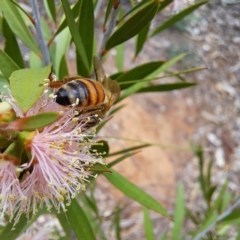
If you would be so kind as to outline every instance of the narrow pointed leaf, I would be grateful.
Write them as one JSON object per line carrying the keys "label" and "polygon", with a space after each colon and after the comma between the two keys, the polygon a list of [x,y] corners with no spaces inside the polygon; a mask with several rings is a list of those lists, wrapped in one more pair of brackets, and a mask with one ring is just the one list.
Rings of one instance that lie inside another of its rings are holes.
{"label": "narrow pointed leaf", "polygon": [[8,55],[20,68],[24,68],[24,63],[20,49],[14,34],[10,28],[5,18],[3,16],[2,25],[2,29],[3,35],[5,39],[5,43],[4,50]]}
{"label": "narrow pointed leaf", "polygon": [[39,113],[39,114],[27,117],[25,117],[17,119],[9,124],[9,128],[12,129],[17,130],[32,131],[37,129],[42,128],[53,123],[59,119],[60,117],[60,115],[56,112],[46,112],[42,113]]}
{"label": "narrow pointed leaf", "polygon": [[70,28],[65,28],[58,36],[58,40],[56,44],[55,58],[55,62],[56,72],[57,76],[59,76],[61,71],[60,67],[63,56],[65,56],[65,54],[68,50],[71,40],[71,35],[69,29]]}
{"label": "narrow pointed leaf", "polygon": [[187,82],[185,83],[176,83],[164,84],[156,85],[145,87],[137,91],[138,93],[147,92],[156,92],[171,91],[179,89],[187,88],[190,87],[198,85],[196,84],[198,83],[191,82]]}
{"label": "narrow pointed leaf", "polygon": [[60,213],[56,214],[57,217],[66,235],[67,239],[71,240],[69,239],[71,239],[71,231],[72,229],[65,213],[61,212],[63,213]]}
{"label": "narrow pointed leaf", "polygon": [[12,93],[15,99],[18,103],[22,110],[25,112],[29,110],[39,98],[41,94],[42,94],[44,89],[43,87],[39,87],[39,84],[43,84],[44,83],[44,79],[48,78],[49,75],[51,71],[51,65],[49,65],[45,67],[40,69],[23,69],[13,72],[10,78],[10,84]]}
{"label": "narrow pointed leaf", "polygon": [[96,152],[94,153],[102,154],[104,156],[108,155],[109,151],[109,147],[108,142],[104,140],[99,140],[101,141],[97,141],[96,144],[97,145],[92,145],[91,150],[91,152]]}
{"label": "narrow pointed leaf", "polygon": [[121,215],[120,217],[121,211],[121,210],[119,206],[117,206],[115,210],[115,214],[114,218],[113,223],[115,226],[115,230],[116,238],[117,240],[121,240],[121,232],[120,221]]}
{"label": "narrow pointed leaf", "polygon": [[22,214],[19,220],[19,221],[14,228],[14,230],[12,230],[13,228],[13,222],[7,224],[4,228],[0,233],[0,239],[15,240],[25,229],[27,225],[28,221],[26,217],[26,215]]}
{"label": "narrow pointed leaf", "polygon": [[36,42],[35,41],[32,34],[31,34],[22,17],[19,11],[19,10],[15,4],[8,0],[1,0],[0,9],[3,12],[6,19],[11,29],[16,35],[16,36],[20,38],[24,44],[37,54],[40,54],[40,52]]}
{"label": "narrow pointed leaf", "polygon": [[155,61],[157,62],[152,62],[140,65],[124,73],[123,73],[115,79],[119,82],[123,82],[131,80],[143,79],[150,74],[156,70],[164,64],[166,62],[160,61]]}
{"label": "narrow pointed leaf", "polygon": [[129,181],[121,175],[112,169],[110,169],[112,173],[113,174],[105,173],[103,174],[112,184],[127,196],[131,198],[142,205],[159,213],[165,216],[169,216],[167,212],[157,200],[156,200],[141,189]]}
{"label": "narrow pointed leaf", "polygon": [[152,146],[152,144],[144,144],[140,145],[133,147],[122,150],[115,152],[109,154],[108,157],[117,155],[122,154],[127,152],[132,151],[139,149],[141,149],[147,147]]}
{"label": "narrow pointed leaf", "polygon": [[66,56],[64,54],[60,63],[59,70],[58,78],[61,79],[62,79],[67,76],[69,75],[68,70],[68,68],[66,60]]}
{"label": "narrow pointed leaf", "polygon": [[129,153],[124,155],[109,163],[108,166],[109,167],[111,167],[124,160],[127,158],[128,158],[136,154],[137,153],[139,152],[131,152]]}
{"label": "narrow pointed leaf", "polygon": [[10,75],[11,77],[12,72],[13,72],[19,69],[19,67],[5,52],[0,49],[0,71],[1,71],[3,76],[5,79],[9,79]]}
{"label": "narrow pointed leaf", "polygon": [[136,5],[122,17],[120,20],[121,21],[125,18],[130,14],[135,12],[141,8],[142,7],[150,1],[148,0],[143,0]]}
{"label": "narrow pointed leaf", "polygon": [[29,60],[29,65],[30,69],[39,69],[45,66],[44,65],[44,64],[42,60],[35,52],[31,51],[30,53]]}
{"label": "narrow pointed leaf", "polygon": [[240,224],[240,209],[238,209],[240,208],[236,209],[233,211],[228,215],[224,218],[222,219],[220,223],[224,225],[236,224]]}
{"label": "narrow pointed leaf", "polygon": [[102,172],[111,172],[105,164],[97,163],[96,163],[88,169],[90,170],[88,171],[99,172],[97,173]]}
{"label": "narrow pointed leaf", "polygon": [[179,21],[192,12],[198,8],[202,5],[208,2],[206,1],[208,0],[203,0],[205,1],[201,1],[195,4],[175,15],[169,19],[161,25],[155,29],[151,35],[151,37],[155,35],[168,28]]}
{"label": "narrow pointed leaf", "polygon": [[[60,33],[68,26],[67,23],[67,19],[65,18],[61,23],[57,30],[48,44],[51,44],[54,38]],[[82,0],[78,0],[76,4],[73,6],[72,11],[72,12],[74,16],[75,19],[79,14],[80,9]]]}
{"label": "narrow pointed leaf", "polygon": [[135,93],[139,91],[141,89],[146,86],[148,80],[149,81],[150,81],[157,76],[162,72],[166,71],[167,69],[175,63],[177,62],[186,56],[186,53],[184,53],[177,56],[161,65],[161,66],[144,78],[145,81],[137,83],[131,86],[124,91],[121,95],[118,101],[118,102],[122,100],[130,95]]}
{"label": "narrow pointed leaf", "polygon": [[145,43],[147,39],[148,33],[149,32],[150,24],[148,24],[137,36],[136,42],[135,53],[135,59],[137,56],[141,51],[142,50]]}
{"label": "narrow pointed leaf", "polygon": [[52,36],[52,34],[48,24],[45,18],[41,17],[40,21],[41,23],[42,28],[44,37],[44,38],[47,42]]}
{"label": "narrow pointed leaf", "polygon": [[[120,83],[120,84],[124,82],[124,83],[130,80],[132,81],[133,80],[143,79],[153,72],[155,71],[163,65],[165,63],[162,61],[155,61],[157,62],[152,62],[141,65],[134,68],[122,74],[115,79]],[[121,90],[124,90],[133,85],[137,82],[140,82],[138,81],[127,84],[121,85]]]}
{"label": "narrow pointed leaf", "polygon": [[65,14],[68,26],[72,35],[73,39],[74,42],[79,55],[80,56],[85,68],[86,68],[86,71],[89,71],[90,67],[84,46],[82,39],[78,31],[78,29],[74,19],[74,16],[72,11],[67,0],[61,0]]}
{"label": "narrow pointed leaf", "polygon": [[174,240],[178,240],[181,233],[181,231],[183,224],[185,216],[185,211],[184,196],[184,192],[183,185],[181,184],[179,184],[178,187],[177,197],[176,202],[174,214],[174,226],[172,230],[172,234],[171,239]]}
{"label": "narrow pointed leaf", "polygon": [[144,216],[144,224],[145,232],[146,240],[154,240],[154,231],[152,222],[150,217],[149,210],[145,207],[143,208]]}
{"label": "narrow pointed leaf", "polygon": [[218,214],[217,213],[213,213],[215,214],[212,214],[210,218],[206,219],[202,224],[202,226],[199,226],[198,229],[197,233],[195,233],[192,239],[195,240],[199,240],[203,239],[203,237],[208,233],[204,231],[212,224],[216,223],[216,222],[218,218]]}
{"label": "narrow pointed leaf", "polygon": [[157,11],[158,5],[158,1],[152,1],[126,21],[120,28],[116,30],[113,34],[108,40],[106,44],[106,49],[109,49],[122,43],[128,40],[136,35],[148,25],[154,17]]}
{"label": "narrow pointed leaf", "polygon": [[116,47],[116,65],[119,72],[123,71],[124,65],[124,45],[123,43],[117,46]]}
{"label": "narrow pointed leaf", "polygon": [[50,13],[49,14],[55,23],[56,21],[56,14],[55,1],[51,0],[44,0],[44,3],[46,7],[44,8],[48,8],[45,10]]}
{"label": "narrow pointed leaf", "polygon": [[79,17],[78,26],[78,30],[81,37],[84,48],[86,52],[89,68],[87,72],[85,68],[83,68],[84,64],[82,61],[81,55],[80,57],[77,51],[76,55],[77,53],[77,60],[78,58],[77,64],[78,74],[85,77],[89,77],[90,73],[89,71],[91,68],[93,57],[93,51],[94,31],[94,13],[93,2],[94,1],[91,0],[87,1],[82,1],[81,9]]}
{"label": "narrow pointed leaf", "polygon": [[113,80],[117,79],[119,76],[123,74],[123,72],[117,72],[117,73],[110,75],[109,78]]}
{"label": "narrow pointed leaf", "polygon": [[76,235],[77,239],[90,240],[95,240],[96,238],[90,223],[85,213],[82,208],[75,199],[73,199],[70,206],[67,209],[67,210],[66,214],[70,223],[70,224]]}
{"label": "narrow pointed leaf", "polygon": [[174,0],[164,0],[163,2],[162,0],[158,8],[158,12],[160,12],[162,10],[172,2]]}
{"label": "narrow pointed leaf", "polygon": [[107,9],[105,15],[104,22],[104,26],[103,24],[104,29],[102,30],[105,30],[105,27],[109,17],[111,11],[113,7],[113,0],[108,0],[108,4]]}

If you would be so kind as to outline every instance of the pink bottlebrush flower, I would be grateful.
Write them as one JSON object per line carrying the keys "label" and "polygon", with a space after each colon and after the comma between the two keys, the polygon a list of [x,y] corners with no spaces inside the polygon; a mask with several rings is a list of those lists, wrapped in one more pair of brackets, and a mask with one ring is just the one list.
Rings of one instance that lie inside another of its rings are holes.
{"label": "pink bottlebrush flower", "polygon": [[85,190],[85,184],[89,175],[87,171],[94,163],[98,162],[102,163],[102,158],[96,153],[94,154],[89,151],[91,145],[95,144],[95,140],[91,139],[95,136],[95,129],[89,129],[87,124],[90,120],[90,118],[81,114],[73,107],[66,108],[55,103],[53,96],[45,91],[42,96],[28,112],[24,114],[11,94],[1,96],[2,100],[10,103],[15,112],[18,117],[31,116],[35,115],[41,112],[54,111],[60,113],[61,117],[57,121],[41,130],[36,130],[29,133],[20,132],[19,135],[26,134],[26,138],[24,145],[25,158],[21,158],[22,162],[8,161],[4,158],[4,152],[0,157],[0,212],[1,216],[6,214],[10,216],[10,220],[14,218],[14,225],[18,222],[22,213],[26,213],[29,219],[29,214],[35,214],[40,206],[44,204],[50,212],[51,206],[59,210],[65,211],[67,206],[80,190]]}

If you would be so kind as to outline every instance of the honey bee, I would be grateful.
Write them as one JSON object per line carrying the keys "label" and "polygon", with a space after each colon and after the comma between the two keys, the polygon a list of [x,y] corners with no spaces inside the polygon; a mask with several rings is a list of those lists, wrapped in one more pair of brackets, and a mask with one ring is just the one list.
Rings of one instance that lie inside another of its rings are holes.
{"label": "honey bee", "polygon": [[[81,76],[66,77],[61,81],[50,82],[49,85],[50,88],[58,88],[58,90],[54,93],[56,97],[56,102],[63,106],[75,106],[80,109],[82,114],[83,113],[93,117],[97,114],[98,118],[103,118],[107,113],[111,107],[119,98],[121,89],[117,81],[111,79],[106,77],[104,70],[100,61],[96,58],[94,58],[94,67],[96,78],[96,80],[81,77]],[[95,123],[96,119],[91,125],[95,125],[98,123]]]}

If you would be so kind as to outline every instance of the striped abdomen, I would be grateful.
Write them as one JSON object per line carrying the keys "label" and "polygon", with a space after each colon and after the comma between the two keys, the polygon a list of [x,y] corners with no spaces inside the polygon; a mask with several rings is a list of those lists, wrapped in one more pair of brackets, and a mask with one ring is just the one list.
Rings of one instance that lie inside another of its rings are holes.
{"label": "striped abdomen", "polygon": [[77,79],[64,84],[56,93],[57,97],[56,98],[56,102],[61,105],[65,106],[69,106],[72,104],[77,104],[77,106],[83,107],[87,107],[96,106],[104,102],[105,97],[105,93],[101,84],[96,81],[85,79]]}

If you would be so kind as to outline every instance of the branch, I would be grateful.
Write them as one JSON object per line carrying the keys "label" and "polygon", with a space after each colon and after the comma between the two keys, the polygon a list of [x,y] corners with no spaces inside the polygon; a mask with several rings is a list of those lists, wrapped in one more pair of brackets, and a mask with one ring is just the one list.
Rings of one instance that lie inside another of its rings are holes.
{"label": "branch", "polygon": [[238,200],[234,205],[220,215],[215,222],[214,222],[208,227],[203,231],[198,234],[193,240],[199,240],[203,238],[209,231],[211,231],[214,226],[220,221],[229,215],[237,208],[240,206],[240,200]]}
{"label": "branch", "polygon": [[104,54],[105,46],[106,43],[113,30],[116,25],[116,21],[118,13],[120,9],[120,1],[122,0],[114,0],[114,2],[113,7],[114,5],[113,11],[110,18],[109,23],[107,27],[107,29],[104,34],[100,49],[99,51],[98,58],[101,59]]}
{"label": "branch", "polygon": [[33,13],[33,17],[35,21],[35,23],[37,34],[37,38],[39,46],[43,56],[43,61],[45,65],[51,64],[50,63],[50,58],[48,49],[46,43],[44,39],[43,33],[40,21],[40,16],[38,7],[37,2],[36,0],[31,0],[31,5]]}

